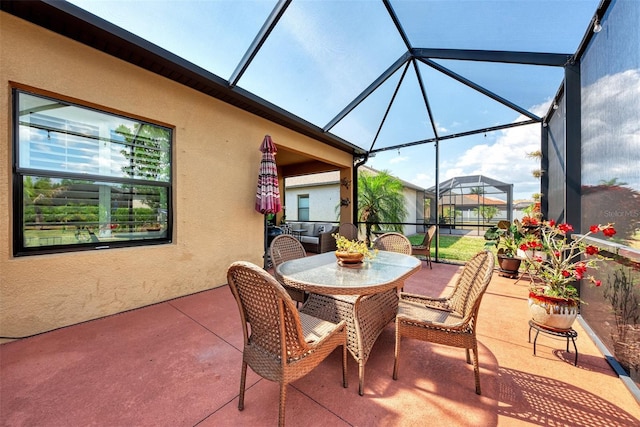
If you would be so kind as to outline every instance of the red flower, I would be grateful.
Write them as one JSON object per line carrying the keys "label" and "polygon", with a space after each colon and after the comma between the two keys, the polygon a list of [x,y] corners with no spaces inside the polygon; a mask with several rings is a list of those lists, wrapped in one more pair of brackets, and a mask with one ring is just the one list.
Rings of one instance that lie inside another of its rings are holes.
{"label": "red flower", "polygon": [[525,243],[524,243],[520,245],[519,249],[523,250],[521,251],[526,251],[528,248],[527,244]]}
{"label": "red flower", "polygon": [[566,277],[570,277],[571,275],[571,273],[566,270],[563,270],[562,273],[563,276]]}
{"label": "red flower", "polygon": [[558,225],[558,229],[564,234],[565,234],[568,232],[573,231],[573,227],[570,224],[564,223]]}
{"label": "red flower", "polygon": [[598,233],[600,230],[599,226],[597,225],[591,225],[590,230],[591,233]]}
{"label": "red flower", "polygon": [[594,255],[598,254],[599,251],[597,247],[590,245],[586,247],[585,252],[589,255]]}
{"label": "red flower", "polygon": [[601,280],[597,280],[592,276],[589,278],[591,283],[595,285],[597,287],[601,286],[602,283]]}
{"label": "red flower", "polygon": [[616,230],[611,226],[602,229],[604,235],[607,237],[611,237],[616,234]]}
{"label": "red flower", "polygon": [[554,227],[555,225],[555,221],[553,220],[549,220],[548,223],[550,227]]}

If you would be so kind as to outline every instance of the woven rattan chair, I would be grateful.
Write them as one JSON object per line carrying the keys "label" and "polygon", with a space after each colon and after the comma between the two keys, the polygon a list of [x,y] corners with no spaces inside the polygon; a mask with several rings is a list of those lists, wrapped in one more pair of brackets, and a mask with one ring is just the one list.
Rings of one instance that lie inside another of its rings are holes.
{"label": "woven rattan chair", "polygon": [[356,226],[354,224],[350,223],[344,223],[340,225],[339,229],[338,234],[345,237],[350,240],[358,240],[358,230]]}
{"label": "woven rattan chair", "polygon": [[365,366],[375,342],[382,331],[395,317],[398,305],[398,290],[394,288],[385,292],[372,295],[361,296],[355,295],[324,295],[312,293],[300,311],[307,314],[335,323],[345,320],[347,327],[347,348],[359,367],[359,386],[358,391],[361,397],[364,393],[364,380]]}
{"label": "woven rattan chair", "polygon": [[431,258],[431,243],[434,236],[436,232],[436,226],[432,225],[428,230],[421,244],[419,245],[412,245],[412,255],[421,255],[425,256],[428,265],[430,269],[432,269]]}
{"label": "woven rattan chair", "polygon": [[375,240],[373,245],[375,249],[395,252],[410,255],[412,254],[411,243],[407,237],[399,233],[393,232],[389,232],[381,235]]}
{"label": "woven rattan chair", "polygon": [[[375,249],[388,251],[400,253],[408,255],[412,255],[412,249],[410,240],[405,236],[399,233],[393,232],[389,232],[381,235],[375,240],[373,245]],[[403,287],[399,290],[403,291]]]}
{"label": "woven rattan chair", "polygon": [[343,346],[342,362],[343,386],[347,388],[347,363],[346,326],[344,322],[335,324],[298,312],[293,301],[283,287],[268,273],[254,264],[242,261],[233,263],[227,271],[228,284],[238,304],[244,336],[244,346],[238,409],[243,411],[247,366],[265,379],[280,383],[279,425],[284,427],[285,415],[286,385],[307,374],[322,362],[336,347]]}
{"label": "woven rattan chair", "polygon": [[397,380],[400,355],[400,345],[402,337],[407,337],[465,349],[467,361],[470,365],[470,349],[473,353],[473,362],[475,377],[476,394],[481,394],[480,384],[476,330],[478,313],[482,297],[491,279],[494,266],[494,255],[487,251],[482,251],[467,262],[460,275],[451,294],[447,297],[435,298],[401,292],[396,319],[396,331],[395,360],[393,374],[393,379]]}
{"label": "woven rattan chair", "polygon": [[286,261],[306,257],[306,252],[302,244],[293,235],[284,234],[275,237],[270,246],[270,255],[273,265],[274,274],[276,278],[283,286],[287,291],[293,300],[302,303],[306,300],[307,294],[303,291],[286,286],[284,282],[277,272],[277,267]]}

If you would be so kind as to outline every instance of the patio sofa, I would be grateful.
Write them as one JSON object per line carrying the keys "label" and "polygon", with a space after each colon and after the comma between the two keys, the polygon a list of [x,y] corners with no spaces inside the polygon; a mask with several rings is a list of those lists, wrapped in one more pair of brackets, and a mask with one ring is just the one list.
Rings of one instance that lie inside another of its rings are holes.
{"label": "patio sofa", "polygon": [[330,223],[293,222],[287,222],[288,226],[292,233],[297,236],[307,252],[322,253],[336,250],[336,242],[332,235],[333,234],[338,232],[338,226]]}

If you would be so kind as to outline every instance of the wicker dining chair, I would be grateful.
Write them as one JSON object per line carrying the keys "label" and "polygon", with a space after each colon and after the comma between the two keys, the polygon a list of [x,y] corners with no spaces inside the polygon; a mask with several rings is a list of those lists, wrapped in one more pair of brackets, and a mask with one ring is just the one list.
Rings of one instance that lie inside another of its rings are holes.
{"label": "wicker dining chair", "polygon": [[306,257],[306,252],[303,246],[299,240],[293,236],[288,234],[283,234],[275,237],[270,246],[270,255],[273,265],[274,276],[287,291],[293,300],[299,303],[304,303],[304,302],[308,296],[304,291],[287,286],[277,272],[277,267],[286,261]]}
{"label": "wicker dining chair", "polygon": [[241,318],[244,340],[243,356],[238,409],[243,411],[247,369],[248,365],[259,375],[268,380],[280,383],[279,425],[284,427],[285,415],[286,389],[287,385],[310,372],[338,347],[343,345],[342,358],[343,387],[347,388],[347,342],[345,322],[332,323],[298,312],[293,301],[283,287],[263,269],[249,262],[240,261],[232,263],[227,272],[228,284],[237,303]]}
{"label": "wicker dining chair", "polygon": [[466,349],[466,362],[471,365],[470,354],[470,349],[473,353],[473,364],[474,368],[476,393],[481,394],[476,332],[478,312],[483,295],[491,281],[494,265],[494,255],[486,250],[477,254],[466,264],[458,278],[453,290],[447,297],[435,298],[401,292],[396,321],[395,363],[394,361],[393,379],[397,380],[400,355],[400,345],[402,337],[406,337]]}
{"label": "wicker dining chair", "polygon": [[354,224],[350,223],[344,223],[339,226],[339,229],[338,234],[345,237],[350,240],[358,240],[358,230],[356,226]]}
{"label": "wicker dining chair", "polygon": [[412,254],[411,243],[407,237],[399,233],[395,232],[389,232],[381,235],[375,240],[373,245],[375,249],[395,252],[410,255]]}
{"label": "wicker dining chair", "polygon": [[[394,232],[389,232],[381,235],[375,240],[373,246],[375,249],[388,251],[400,253],[408,255],[412,255],[412,249],[410,240],[402,234]],[[404,288],[400,288],[400,292],[404,290]]]}
{"label": "wicker dining chair", "polygon": [[359,379],[358,394],[364,396],[364,386],[365,366],[378,337],[383,330],[395,317],[398,305],[398,293],[395,287],[387,291],[371,295],[327,295],[311,293],[300,312],[335,323],[345,320],[347,327],[347,348],[358,365],[359,370],[358,375]]}
{"label": "wicker dining chair", "polygon": [[431,246],[432,240],[436,232],[436,226],[432,225],[427,231],[421,244],[417,245],[412,245],[412,255],[421,255],[425,256],[428,265],[430,269],[432,269],[431,258]]}

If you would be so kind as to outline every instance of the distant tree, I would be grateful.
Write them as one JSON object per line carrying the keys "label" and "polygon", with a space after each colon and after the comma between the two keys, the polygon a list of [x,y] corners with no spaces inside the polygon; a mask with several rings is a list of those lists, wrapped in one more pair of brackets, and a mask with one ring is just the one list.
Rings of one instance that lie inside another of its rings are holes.
{"label": "distant tree", "polygon": [[[366,226],[366,238],[369,243],[371,240],[371,233],[375,230],[381,230],[380,223],[400,223],[404,221],[407,215],[407,211],[404,204],[403,189],[403,183],[397,178],[392,176],[387,170],[374,174],[367,172],[361,172],[358,178],[358,217],[360,222],[364,222]],[[385,226],[386,229],[402,232],[402,225],[389,225]]]}
{"label": "distant tree", "polygon": [[[583,227],[588,227],[592,224],[606,224],[610,222],[614,223],[617,234],[613,237],[624,241],[631,246],[637,245],[637,241],[640,237],[640,192],[618,185],[599,185],[595,186],[582,186],[582,201]],[[631,244],[632,239],[636,242]]]}
{"label": "distant tree", "polygon": [[486,191],[483,187],[475,187],[470,189],[470,194],[479,195],[483,195],[487,192]]}
{"label": "distant tree", "polygon": [[481,216],[482,216],[485,221],[486,222],[490,222],[498,213],[498,208],[494,206],[488,206],[484,205],[486,206],[481,206],[473,209],[476,215]]}
{"label": "distant tree", "polygon": [[462,212],[461,210],[457,210],[451,207],[444,207],[443,210],[442,214],[440,217],[440,222],[446,224],[451,224],[455,223],[457,218],[461,218],[462,216]]}
{"label": "distant tree", "polygon": [[[170,168],[170,151],[168,150],[170,139],[168,130],[157,126],[136,123],[132,129],[121,124],[114,132],[121,136],[125,142],[124,148],[119,151],[128,160],[127,164],[122,166],[123,173],[130,177],[153,180],[168,180]],[[156,209],[160,206],[166,204],[165,192],[158,187],[137,185],[137,191],[146,205]]]}
{"label": "distant tree", "polygon": [[628,185],[628,183],[626,182],[618,182],[618,178],[616,177],[613,178],[608,180],[601,180],[598,182],[602,185],[609,186],[619,186]]}

